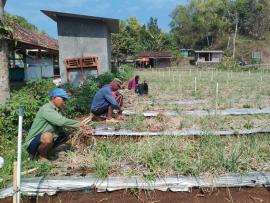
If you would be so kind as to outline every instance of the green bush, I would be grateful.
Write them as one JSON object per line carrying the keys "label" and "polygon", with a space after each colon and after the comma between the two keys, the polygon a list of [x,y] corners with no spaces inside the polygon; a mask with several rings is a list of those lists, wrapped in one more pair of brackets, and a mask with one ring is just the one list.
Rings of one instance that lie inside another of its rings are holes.
{"label": "green bush", "polygon": [[107,73],[104,73],[98,76],[98,78],[96,80],[97,84],[98,82],[99,87],[101,87],[109,83],[115,78],[115,74],[114,74],[110,72],[105,72]]}
{"label": "green bush", "polygon": [[0,122],[0,130],[1,136],[6,136],[7,138],[11,138],[17,134],[18,116],[18,110],[20,106],[23,106],[25,111],[24,116],[24,130],[29,129],[34,118],[36,113],[40,107],[47,102],[49,98],[48,95],[50,91],[54,86],[51,80],[39,80],[41,81],[30,82],[23,88],[21,90],[13,92],[8,102],[4,105],[0,105],[0,113],[1,117]]}
{"label": "green bush", "polygon": [[72,95],[70,100],[67,101],[66,106],[64,110],[64,114],[69,117],[73,117],[78,116],[84,114],[90,113],[90,111],[91,103],[95,94],[98,89],[99,84],[96,82],[92,80],[90,80],[84,84],[79,87],[75,88],[75,87],[69,84],[69,85],[65,87],[67,91],[71,92]]}
{"label": "green bush", "polygon": [[125,81],[128,81],[133,75],[133,71],[134,73],[133,67],[129,65],[123,65],[123,67],[122,65],[116,73],[115,72],[115,77],[119,78]]}

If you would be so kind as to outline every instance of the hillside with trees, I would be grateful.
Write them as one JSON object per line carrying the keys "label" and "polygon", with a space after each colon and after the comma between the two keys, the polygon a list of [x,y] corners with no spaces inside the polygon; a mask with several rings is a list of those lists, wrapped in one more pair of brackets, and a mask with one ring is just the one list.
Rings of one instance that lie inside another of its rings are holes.
{"label": "hillside with trees", "polygon": [[224,50],[226,55],[233,56],[237,59],[250,57],[252,51],[262,51],[266,57],[270,54],[270,50],[268,46],[270,43],[270,0],[236,0],[232,1],[220,0],[190,0],[188,4],[184,5],[179,5],[172,11],[170,15],[172,19],[170,23],[171,31],[168,33],[162,31],[158,24],[158,19],[151,17],[148,23],[144,25],[140,24],[134,16],[124,21],[120,21],[120,34],[114,34],[112,38],[113,44],[113,57],[118,58],[125,58],[136,55],[138,53],[145,50],[153,50],[157,51],[164,50],[170,50],[177,53],[180,48],[199,49],[219,49]]}

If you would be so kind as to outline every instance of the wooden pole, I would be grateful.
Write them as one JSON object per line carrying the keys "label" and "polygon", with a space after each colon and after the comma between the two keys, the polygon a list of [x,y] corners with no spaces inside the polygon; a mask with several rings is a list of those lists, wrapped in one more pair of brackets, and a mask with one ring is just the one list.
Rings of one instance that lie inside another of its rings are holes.
{"label": "wooden pole", "polygon": [[217,81],[216,86],[216,105],[215,110],[216,108],[216,113],[217,115],[218,104],[218,100],[219,88],[219,84]]}
{"label": "wooden pole", "polygon": [[194,90],[196,94],[197,88],[197,78],[195,76],[194,83]]}
{"label": "wooden pole", "polygon": [[13,165],[13,203],[16,203],[17,201],[17,189],[18,191],[17,186],[17,162],[14,162]]}

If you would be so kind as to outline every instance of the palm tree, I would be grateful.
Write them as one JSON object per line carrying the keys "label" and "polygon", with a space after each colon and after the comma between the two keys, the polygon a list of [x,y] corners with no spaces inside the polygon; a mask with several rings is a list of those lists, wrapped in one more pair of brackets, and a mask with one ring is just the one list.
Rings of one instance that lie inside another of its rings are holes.
{"label": "palm tree", "polygon": [[4,22],[4,7],[6,3],[7,0],[0,0],[0,104],[2,104],[6,102],[6,101],[10,96],[9,79],[8,60],[8,45],[7,41],[5,37]]}

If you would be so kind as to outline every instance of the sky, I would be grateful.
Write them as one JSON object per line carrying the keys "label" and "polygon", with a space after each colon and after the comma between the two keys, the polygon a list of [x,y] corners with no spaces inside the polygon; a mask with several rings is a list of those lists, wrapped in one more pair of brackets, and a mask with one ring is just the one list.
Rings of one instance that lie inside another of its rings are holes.
{"label": "sky", "polygon": [[86,15],[103,17],[114,18],[122,20],[125,20],[131,16],[135,16],[141,24],[146,24],[149,20],[150,17],[154,17],[158,18],[158,23],[162,30],[166,32],[170,30],[169,24],[171,20],[169,16],[172,11],[177,5],[181,4],[185,4],[188,0],[7,0],[5,10],[11,14],[21,16],[27,19],[31,23],[38,27],[41,30],[45,30],[51,37],[57,38],[57,26],[55,22],[43,14],[40,10],[47,10],[65,12]]}

